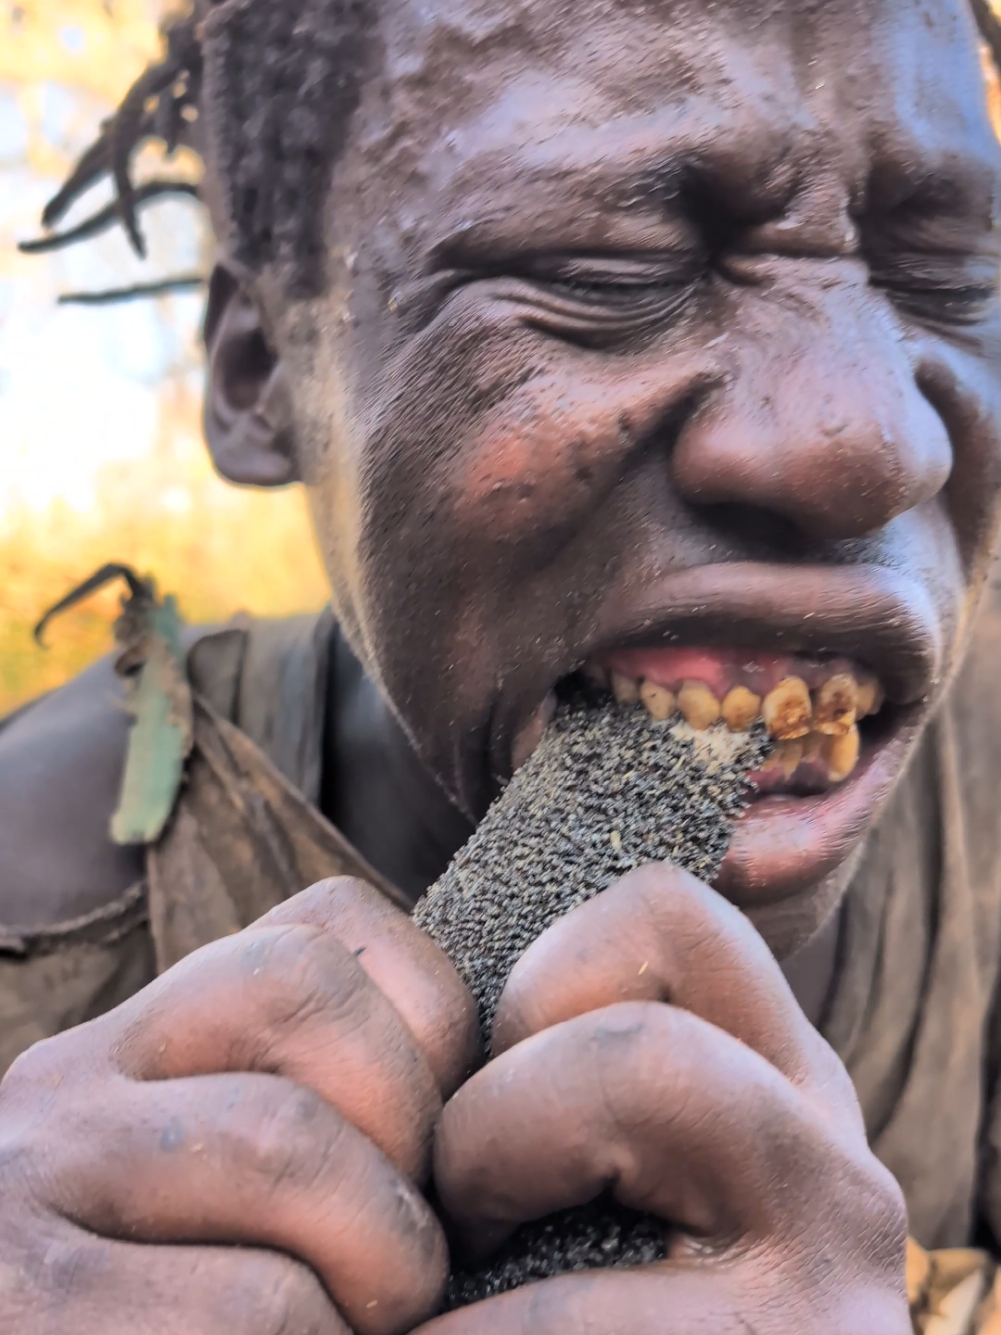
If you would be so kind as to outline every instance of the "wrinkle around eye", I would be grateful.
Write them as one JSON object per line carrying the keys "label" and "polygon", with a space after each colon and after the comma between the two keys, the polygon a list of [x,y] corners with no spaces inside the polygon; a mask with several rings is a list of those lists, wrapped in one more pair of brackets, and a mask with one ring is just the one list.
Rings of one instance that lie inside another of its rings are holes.
{"label": "wrinkle around eye", "polygon": [[626,285],[598,284],[569,293],[563,285],[512,277],[481,280],[487,299],[505,302],[518,308],[521,320],[530,327],[544,333],[586,346],[602,346],[658,333],[673,324],[684,314],[697,293],[700,283],[696,280],[644,285]]}
{"label": "wrinkle around eye", "polygon": [[985,288],[977,286],[952,288],[915,285],[874,277],[871,285],[886,294],[900,313],[929,327],[947,334],[951,330],[966,329],[986,324],[1001,313],[1001,295],[997,287]]}

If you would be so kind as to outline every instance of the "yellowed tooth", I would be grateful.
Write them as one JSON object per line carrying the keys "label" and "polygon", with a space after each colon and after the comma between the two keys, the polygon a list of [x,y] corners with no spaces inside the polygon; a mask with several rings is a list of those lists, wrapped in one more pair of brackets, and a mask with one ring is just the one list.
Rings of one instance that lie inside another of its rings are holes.
{"label": "yellowed tooth", "polygon": [[858,685],[857,702],[857,715],[859,719],[871,716],[879,712],[882,707],[885,697],[883,689],[877,678],[870,677],[865,679]]}
{"label": "yellowed tooth", "polygon": [[618,672],[613,671],[611,681],[613,695],[617,703],[625,705],[636,704],[640,698],[640,687],[637,681]]}
{"label": "yellowed tooth", "polygon": [[648,712],[656,721],[667,721],[676,713],[676,700],[672,692],[657,684],[648,680],[643,682],[639,692],[639,696]]}
{"label": "yellowed tooth", "polygon": [[731,732],[736,733],[746,732],[760,715],[762,702],[761,698],[744,686],[735,686],[726,696],[722,705],[722,716]]}
{"label": "yellowed tooth", "polygon": [[822,757],[827,738],[819,732],[811,732],[803,741],[803,761],[808,762],[814,762]]}
{"label": "yellowed tooth", "polygon": [[775,758],[781,765],[785,778],[791,778],[804,758],[804,743],[799,740],[777,742],[775,749]]}
{"label": "yellowed tooth", "polygon": [[705,683],[695,681],[685,681],[678,695],[678,705],[685,720],[695,731],[704,731],[719,721],[721,716],[720,703]]}
{"label": "yellowed tooth", "polygon": [[848,778],[857,766],[860,752],[860,738],[857,726],[853,726],[849,732],[843,736],[830,736],[826,738],[823,753],[828,769],[828,778],[833,783],[838,783]]}
{"label": "yellowed tooth", "polygon": [[797,677],[786,677],[764,699],[762,710],[765,722],[772,737],[778,740],[794,740],[806,737],[811,730],[812,708],[809,689],[804,681]]}
{"label": "yellowed tooth", "polygon": [[828,679],[815,693],[813,701],[813,718],[812,723],[814,731],[831,736],[845,736],[856,723],[858,698],[858,689],[855,679],[848,673],[839,673]]}

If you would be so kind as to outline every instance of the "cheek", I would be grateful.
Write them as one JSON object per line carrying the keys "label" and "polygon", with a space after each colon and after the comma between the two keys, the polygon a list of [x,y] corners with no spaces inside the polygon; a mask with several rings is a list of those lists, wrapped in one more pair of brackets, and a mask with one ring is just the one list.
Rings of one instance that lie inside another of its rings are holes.
{"label": "cheek", "polygon": [[593,402],[571,374],[562,385],[553,380],[535,387],[530,398],[505,405],[476,430],[448,477],[450,507],[456,526],[469,538],[484,537],[493,542],[521,542],[542,526],[559,527],[578,518],[609,486],[631,444],[628,432],[620,425],[611,394],[601,404]]}

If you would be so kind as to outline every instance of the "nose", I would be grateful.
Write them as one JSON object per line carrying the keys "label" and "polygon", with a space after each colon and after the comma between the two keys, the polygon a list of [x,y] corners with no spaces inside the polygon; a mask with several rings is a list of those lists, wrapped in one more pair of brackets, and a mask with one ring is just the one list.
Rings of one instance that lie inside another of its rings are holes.
{"label": "nose", "polygon": [[733,299],[743,304],[727,341],[732,350],[730,374],[688,422],[676,443],[671,462],[674,485],[691,505],[731,504],[778,515],[810,539],[850,539],[874,534],[899,515],[930,500],[943,489],[952,469],[952,450],[946,427],[920,390],[900,326],[880,293],[857,281],[832,282],[828,274],[826,286],[812,289],[802,279],[795,293],[746,291]]}

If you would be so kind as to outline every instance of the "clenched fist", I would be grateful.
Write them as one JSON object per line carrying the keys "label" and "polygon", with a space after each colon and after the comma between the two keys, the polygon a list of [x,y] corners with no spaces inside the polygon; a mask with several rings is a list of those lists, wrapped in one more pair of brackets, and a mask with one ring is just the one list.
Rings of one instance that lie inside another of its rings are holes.
{"label": "clenched fist", "polygon": [[[315,887],[245,932],[196,953],[114,1013],[30,1051],[0,1086],[0,1330],[106,1335],[368,1335],[748,1335],[907,1335],[910,1329],[903,1284],[904,1214],[899,1189],[871,1154],[846,1072],[803,1016],[765,944],[741,915],[705,886],[671,867],[647,867],[553,926],[516,965],[496,1017],[494,1059],[465,1082],[477,1059],[474,1005],[449,963],[411,923],[364,886],[344,879]],[[449,1263],[443,1231],[420,1190],[432,1167],[437,1198],[454,1245],[468,1262],[486,1257],[521,1223],[611,1192],[624,1204],[663,1217],[671,1240],[667,1261],[644,1269],[567,1275],[435,1318]]]}
{"label": "clenched fist", "polygon": [[420,1191],[429,1171],[432,1134],[443,1103],[475,1063],[477,1048],[474,1005],[447,960],[407,919],[358,882],[340,880],[316,886],[245,931],[193,954],[116,1011],[34,1048],[17,1061],[0,1088],[0,1332],[22,1335],[333,1335],[350,1329],[364,1335],[393,1335],[410,1329],[436,1310],[448,1269],[443,1233]]}
{"label": "clenched fist", "polygon": [[529,949],[515,969],[499,1006],[494,1035],[496,1058],[470,1079],[446,1105],[436,1139],[434,1177],[453,1237],[471,1262],[484,1258],[522,1222],[586,1202],[609,1190],[622,1204],[663,1217],[672,1232],[668,1260],[645,1269],[594,1271],[547,1280],[444,1317],[422,1328],[421,1335],[824,1335],[908,1335],[911,1329],[904,1287],[905,1214],[899,1188],[870,1152],[853,1089],[839,1060],[804,1017],[766,945],[742,915],[711,890],[675,868],[643,867],[555,925]]}

